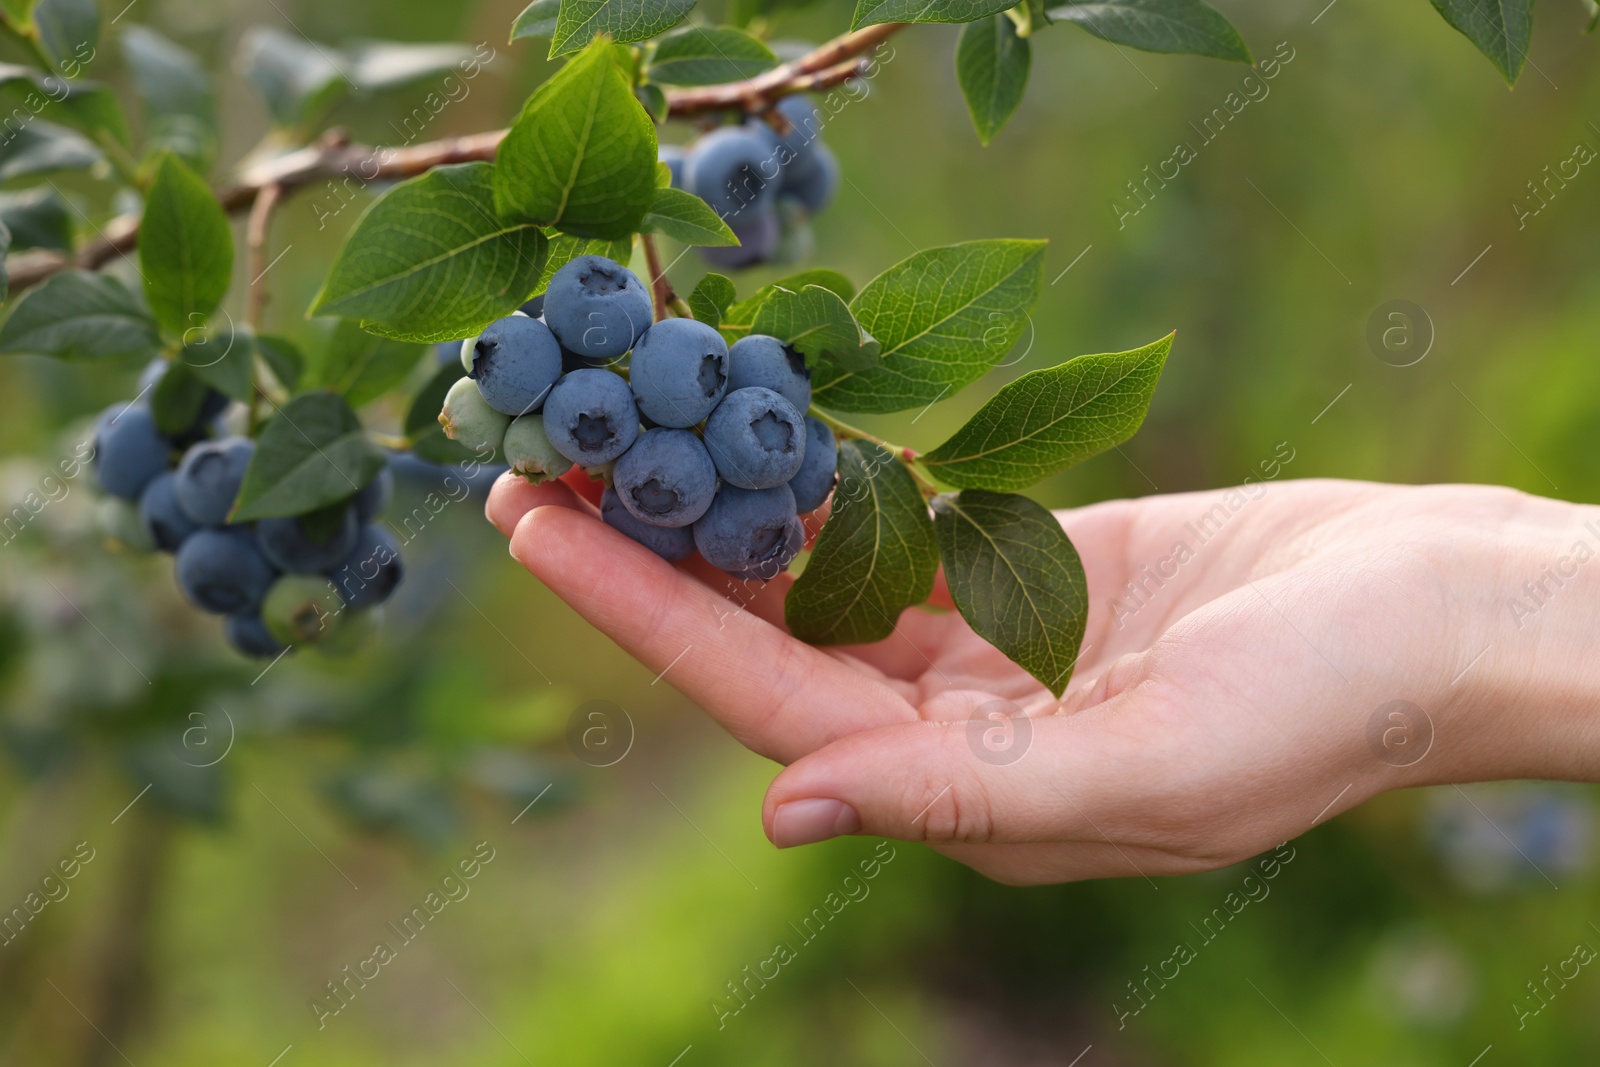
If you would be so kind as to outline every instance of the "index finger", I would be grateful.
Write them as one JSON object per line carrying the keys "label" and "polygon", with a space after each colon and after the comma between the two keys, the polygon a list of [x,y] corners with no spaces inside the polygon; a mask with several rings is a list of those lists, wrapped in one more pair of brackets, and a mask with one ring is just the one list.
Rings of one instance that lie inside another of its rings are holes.
{"label": "index finger", "polygon": [[541,506],[520,518],[511,537],[511,555],[586,619],[665,681],[698,703],[744,745],[784,764],[843,736],[871,727],[917,720],[917,711],[890,687],[797,640],[598,521],[564,506]]}

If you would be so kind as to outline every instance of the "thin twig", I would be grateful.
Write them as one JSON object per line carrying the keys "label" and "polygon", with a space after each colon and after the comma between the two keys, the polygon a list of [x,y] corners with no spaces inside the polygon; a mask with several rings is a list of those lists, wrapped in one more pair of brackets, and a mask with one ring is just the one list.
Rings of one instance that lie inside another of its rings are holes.
{"label": "thin twig", "polygon": [[[277,186],[280,198],[306,187],[333,181],[357,187],[415,177],[443,165],[493,160],[506,129],[400,147],[375,147],[352,143],[342,131],[331,131],[315,144],[248,167],[216,195],[231,215],[251,211],[267,188]],[[862,57],[906,24],[893,23],[873,26],[841,36],[802,57],[747,80],[722,85],[670,90],[667,94],[669,114],[678,118],[734,109],[754,113],[768,110],[776,101],[795,92],[823,90],[864,72],[873,60]],[[17,293],[69,268],[94,270],[137,247],[139,217],[125,214],[102,225],[101,235],[73,255],[49,250],[32,250],[13,257],[9,261],[10,292]]]}
{"label": "thin twig", "polygon": [[268,297],[265,275],[268,269],[267,256],[267,239],[272,214],[283,194],[283,187],[278,184],[264,186],[252,205],[247,227],[247,243],[249,251],[250,288],[245,320],[255,331],[260,332]]}
{"label": "thin twig", "polygon": [[677,298],[670,282],[665,275],[654,234],[641,234],[641,242],[644,250],[648,272],[650,276],[653,297],[654,321],[659,322],[668,317],[670,307]]}

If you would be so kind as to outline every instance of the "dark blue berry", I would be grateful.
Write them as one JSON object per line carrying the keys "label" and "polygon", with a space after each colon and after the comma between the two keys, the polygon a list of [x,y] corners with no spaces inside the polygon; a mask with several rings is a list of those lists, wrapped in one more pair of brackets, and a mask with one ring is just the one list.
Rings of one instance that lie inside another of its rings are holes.
{"label": "dark blue berry", "polygon": [[605,257],[586,255],[571,260],[555,273],[546,292],[544,320],[563,348],[579,356],[591,360],[611,360],[626,353],[652,322],[652,301],[650,292],[630,270]]}
{"label": "dark blue berry", "polygon": [[304,516],[262,519],[256,524],[256,536],[263,552],[271,563],[281,571],[300,574],[319,574],[343,562],[355,546],[360,525],[355,508],[346,506],[336,524],[330,523],[331,529],[319,529]]}
{"label": "dark blue berry", "polygon": [[695,550],[695,541],[692,527],[662,527],[641,522],[628,512],[612,488],[607,488],[602,495],[601,513],[605,523],[668,561],[675,562],[688,557]]}
{"label": "dark blue berry", "polygon": [[695,544],[701,555],[714,566],[741,576],[770,564],[778,569],[785,568],[799,550],[797,545],[790,551],[793,533],[791,528],[797,518],[793,495],[786,485],[760,490],[747,490],[725,485],[707,512],[693,527]]}
{"label": "dark blue berry", "polygon": [[544,409],[544,429],[551,443],[563,456],[584,467],[602,466],[617,459],[634,443],[639,433],[639,414],[627,381],[612,372],[600,369],[580,369],[565,375],[553,389]]}
{"label": "dark blue berry", "polygon": [[178,468],[175,489],[179,505],[190,518],[201,526],[216,527],[224,525],[241,488],[246,471],[254,452],[254,443],[246,437],[232,437],[217,441],[203,442],[195,445],[188,450]]}
{"label": "dark blue berry", "polygon": [[790,402],[798,412],[804,413],[810,408],[812,392],[810,371],[802,355],[776,338],[752,333],[734,343],[729,350],[729,392],[750,387],[763,387],[773,390]]}
{"label": "dark blue berry", "polygon": [[613,471],[613,487],[625,507],[637,520],[653,525],[671,527],[688,526],[703,515],[716,495],[718,478],[715,466],[699,438],[689,431],[680,429],[654,429],[644,433],[617,462]]}
{"label": "dark blue berry", "polygon": [[139,505],[140,519],[154,548],[162,552],[175,553],[187,538],[199,528],[183,511],[177,502],[175,474],[164,472],[150,482],[141,495]]}
{"label": "dark blue berry", "polygon": [[387,601],[404,578],[404,566],[398,542],[386,527],[370,523],[361,528],[354,548],[343,561],[327,574],[347,607],[354,610],[371,608]]}
{"label": "dark blue berry", "polygon": [[167,469],[171,444],[158,430],[151,410],[144,405],[117,404],[103,412],[98,421],[95,435],[93,464],[99,484],[106,493],[132,502],[137,501],[145,487],[158,475]]}
{"label": "dark blue berry", "polygon": [[278,574],[262,553],[252,533],[243,529],[202,529],[189,536],[177,552],[176,573],[180,589],[200,610],[219,615],[251,614],[257,611]]}
{"label": "dark blue berry", "polygon": [[800,471],[804,457],[806,432],[803,418],[793,405],[771,389],[753,387],[731,391],[706,422],[703,440],[724,482],[744,489],[757,490],[784,485]]}
{"label": "dark blue berry", "polygon": [[637,344],[629,364],[630,383],[639,411],[660,426],[676,428],[692,427],[707,418],[727,394],[729,376],[728,348],[720,333],[707,324],[690,319],[673,318],[652,326]]}
{"label": "dark blue berry", "polygon": [[473,348],[473,360],[467,376],[476,382],[485,401],[497,411],[515,417],[536,412],[543,406],[550,390],[562,373],[562,349],[544,322],[524,316],[508,316],[489,325],[477,339]]}
{"label": "dark blue berry", "polygon": [[224,632],[226,639],[235,650],[244,656],[263,659],[274,659],[283,653],[286,647],[275,640],[258,614],[229,616],[225,621]]}
{"label": "dark blue berry", "polygon": [[819,508],[827,499],[835,486],[837,463],[837,442],[831,430],[816,418],[808,416],[805,420],[807,437],[804,460],[799,471],[788,483],[795,496],[797,509],[800,514],[807,514]]}

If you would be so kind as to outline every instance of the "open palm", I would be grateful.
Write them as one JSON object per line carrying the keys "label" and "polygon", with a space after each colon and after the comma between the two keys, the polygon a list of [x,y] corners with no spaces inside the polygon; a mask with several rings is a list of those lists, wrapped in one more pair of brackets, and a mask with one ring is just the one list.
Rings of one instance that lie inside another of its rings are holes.
{"label": "open palm", "polygon": [[[750,749],[788,766],[770,788],[762,814],[769,837],[783,847],[859,832],[923,841],[999,880],[1023,884],[1105,876],[1170,874],[1222,866],[1270,847],[1387,788],[1548,772],[1550,755],[1511,715],[1490,716],[1501,696],[1488,682],[1563,635],[1506,631],[1502,594],[1523,558],[1563,542],[1580,521],[1573,506],[1488,487],[1397,487],[1320,480],[1107,503],[1059,515],[1085,561],[1092,613],[1073,684],[1061,701],[969,629],[938,585],[931,610],[907,610],[891,638],[870,646],[817,649],[789,637],[781,621],[788,576],[755,591],[697,563],[671,566],[596,520],[594,509],[561,482],[534,487],[508,474],[493,490],[488,515],[512,540],[512,554],[596,627],[704,708]],[[1593,758],[1573,749],[1564,776],[1593,776]]]}

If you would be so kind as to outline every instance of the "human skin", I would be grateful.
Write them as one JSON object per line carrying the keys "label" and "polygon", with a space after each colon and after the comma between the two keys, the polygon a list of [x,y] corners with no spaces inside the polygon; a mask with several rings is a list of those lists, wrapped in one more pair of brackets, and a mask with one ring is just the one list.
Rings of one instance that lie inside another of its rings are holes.
{"label": "human skin", "polygon": [[[698,561],[672,566],[595,520],[593,507],[568,485],[501,478],[486,509],[520,563],[605,634],[705,709],[745,746],[784,765],[761,809],[765,832],[781,848],[852,832],[921,841],[1005,884],[1040,884],[1101,877],[1178,874],[1216,868],[1253,856],[1383,792],[1406,787],[1517,778],[1600,781],[1600,659],[1594,653],[1600,582],[1600,510],[1486,486],[1407,487],[1340,481],[1259,483],[1203,545],[1188,528],[1236,489],[1109,502],[1058,513],[1085,564],[1091,603],[1087,634],[1070,688],[1059,702],[952,613],[908,609],[891,638],[870,646],[816,649],[788,636],[781,621],[788,576],[754,594]],[[1027,749],[1011,763],[987,759],[968,720],[982,717],[1009,700],[1031,719]],[[1158,586],[1141,569],[1170,556],[1183,539],[1194,555]],[[1420,708],[1396,734],[1379,709],[1398,699]],[[1143,608],[1114,607],[1129,581],[1144,580]],[[932,603],[951,603],[941,578]]]}

